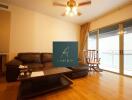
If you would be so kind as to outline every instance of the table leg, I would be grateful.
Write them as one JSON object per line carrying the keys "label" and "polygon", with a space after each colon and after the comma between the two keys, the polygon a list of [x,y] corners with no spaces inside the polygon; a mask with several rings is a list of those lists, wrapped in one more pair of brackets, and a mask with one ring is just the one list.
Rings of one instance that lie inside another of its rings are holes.
{"label": "table leg", "polygon": [[0,76],[2,76],[2,56],[0,56]]}

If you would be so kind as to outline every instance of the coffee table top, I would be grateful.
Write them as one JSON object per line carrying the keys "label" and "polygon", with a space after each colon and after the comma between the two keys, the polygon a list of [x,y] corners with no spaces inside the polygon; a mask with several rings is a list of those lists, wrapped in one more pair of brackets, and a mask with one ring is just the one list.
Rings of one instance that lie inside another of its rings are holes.
{"label": "coffee table top", "polygon": [[72,70],[65,67],[56,67],[58,68],[53,68],[46,70],[44,70],[44,75],[49,75],[60,74],[65,73],[73,71]]}
{"label": "coffee table top", "polygon": [[[32,72],[28,75],[20,76],[19,74],[18,79],[18,80],[22,81],[23,80],[31,79],[41,77],[43,77],[55,75],[67,73],[73,71],[65,67],[55,67],[57,68],[53,68],[46,70],[34,71]],[[34,74],[34,75],[33,76],[33,74]]]}

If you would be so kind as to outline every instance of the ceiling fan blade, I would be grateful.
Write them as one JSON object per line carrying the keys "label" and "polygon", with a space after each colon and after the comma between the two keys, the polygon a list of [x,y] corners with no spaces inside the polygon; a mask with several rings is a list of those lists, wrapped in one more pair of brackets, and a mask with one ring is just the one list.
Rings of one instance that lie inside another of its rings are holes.
{"label": "ceiling fan blade", "polygon": [[8,6],[0,3],[0,8],[3,8],[8,9]]}
{"label": "ceiling fan blade", "polygon": [[91,1],[86,1],[88,2],[83,2],[78,4],[78,6],[82,6],[91,4]]}
{"label": "ceiling fan blade", "polygon": [[53,5],[56,6],[60,6],[65,7],[67,5],[56,2],[53,2]]}

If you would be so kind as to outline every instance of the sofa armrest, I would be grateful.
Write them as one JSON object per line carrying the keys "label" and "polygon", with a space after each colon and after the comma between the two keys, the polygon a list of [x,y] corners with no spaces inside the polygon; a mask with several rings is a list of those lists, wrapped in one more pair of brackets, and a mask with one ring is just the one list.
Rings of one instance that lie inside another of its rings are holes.
{"label": "sofa armrest", "polygon": [[5,65],[8,66],[18,66],[22,64],[22,61],[15,59],[14,59],[10,61]]}
{"label": "sofa armrest", "polygon": [[9,83],[10,82],[16,81],[20,72],[19,73],[19,68],[18,68],[20,64],[21,66],[22,62],[20,60],[14,59],[10,61],[6,64],[6,79]]}

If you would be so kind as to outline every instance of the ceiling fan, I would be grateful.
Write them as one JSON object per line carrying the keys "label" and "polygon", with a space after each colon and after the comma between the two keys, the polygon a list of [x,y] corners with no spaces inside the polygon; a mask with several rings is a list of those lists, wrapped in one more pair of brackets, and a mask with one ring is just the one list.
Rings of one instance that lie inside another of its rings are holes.
{"label": "ceiling fan", "polygon": [[81,7],[82,6],[91,4],[91,1],[87,1],[79,3],[75,0],[68,0],[66,4],[62,4],[58,2],[53,2],[53,5],[56,6],[66,7],[66,12],[62,14],[62,16],[71,15],[69,16],[79,15],[77,16],[83,15],[81,13],[77,11],[78,7]]}

